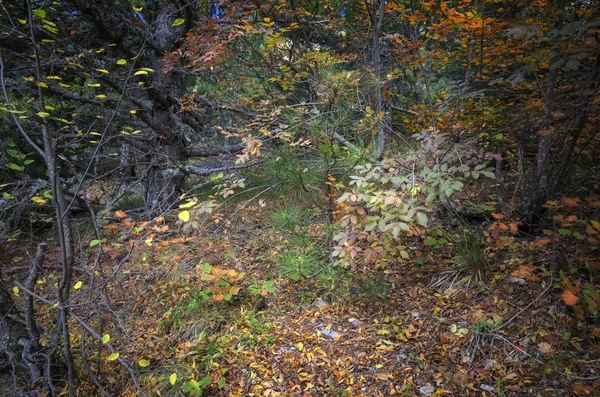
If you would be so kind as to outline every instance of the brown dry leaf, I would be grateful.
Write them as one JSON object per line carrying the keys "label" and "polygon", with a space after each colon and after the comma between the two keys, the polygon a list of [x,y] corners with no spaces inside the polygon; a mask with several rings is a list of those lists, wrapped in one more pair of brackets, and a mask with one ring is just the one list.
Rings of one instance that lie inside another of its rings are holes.
{"label": "brown dry leaf", "polygon": [[598,391],[591,385],[587,385],[582,383],[578,383],[574,385],[572,390],[575,395],[580,396],[596,396],[598,395]]}
{"label": "brown dry leaf", "polygon": [[533,274],[534,269],[532,266],[522,265],[518,267],[520,268],[511,273],[512,276],[517,277],[523,278],[530,281],[536,281],[540,278],[539,277]]}
{"label": "brown dry leaf", "polygon": [[541,353],[548,354],[552,351],[552,346],[550,343],[544,342],[540,342],[538,345],[538,347]]}
{"label": "brown dry leaf", "polygon": [[125,218],[127,216],[124,211],[120,210],[116,210],[118,211],[115,211],[115,215],[119,218]]}
{"label": "brown dry leaf", "polygon": [[570,306],[574,306],[579,300],[580,299],[569,290],[565,290],[561,295],[561,298],[565,303],[566,304]]}

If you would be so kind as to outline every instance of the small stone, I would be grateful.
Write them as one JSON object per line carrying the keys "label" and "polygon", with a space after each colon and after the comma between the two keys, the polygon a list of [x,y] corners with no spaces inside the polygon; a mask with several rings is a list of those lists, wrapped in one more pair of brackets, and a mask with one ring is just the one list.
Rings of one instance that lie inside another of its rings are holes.
{"label": "small stone", "polygon": [[323,300],[323,299],[319,299],[313,303],[313,307],[314,306],[318,308],[324,308],[329,306],[329,303]]}
{"label": "small stone", "polygon": [[430,384],[426,384],[428,385],[423,386],[419,389],[420,393],[425,396],[432,396],[435,391],[435,387],[432,385]]}
{"label": "small stone", "polygon": [[348,322],[353,325],[353,326],[358,328],[359,327],[363,324],[363,322],[353,317],[352,317],[348,319]]}
{"label": "small stone", "polygon": [[480,387],[480,389],[490,392],[494,392],[495,390],[495,388],[491,386],[485,384],[481,384]]}
{"label": "small stone", "polygon": [[339,332],[332,330],[323,329],[322,331],[321,329],[321,334],[326,337],[333,339],[337,338],[340,335]]}

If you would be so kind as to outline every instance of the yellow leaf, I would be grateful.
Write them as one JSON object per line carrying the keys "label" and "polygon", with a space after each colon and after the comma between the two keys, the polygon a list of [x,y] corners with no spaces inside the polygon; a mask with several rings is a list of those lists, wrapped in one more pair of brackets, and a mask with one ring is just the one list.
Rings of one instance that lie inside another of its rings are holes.
{"label": "yellow leaf", "polygon": [[129,113],[135,115],[136,114],[136,110],[130,110]]}
{"label": "yellow leaf", "polygon": [[44,118],[50,116],[50,114],[46,112],[39,112],[36,114],[40,117]]}
{"label": "yellow leaf", "polygon": [[169,378],[169,381],[171,385],[174,385],[176,383],[177,379],[177,375],[176,373],[172,373]]}
{"label": "yellow leaf", "polygon": [[91,87],[98,88],[96,87],[101,87],[101,84],[99,83],[89,83],[88,86]]}
{"label": "yellow leaf", "polygon": [[67,88],[72,87],[68,84],[62,83],[59,83],[60,86],[64,88]]}
{"label": "yellow leaf", "polygon": [[81,282],[83,281],[79,281],[72,287],[76,290],[80,289],[81,288],[83,283]]}
{"label": "yellow leaf", "polygon": [[178,207],[182,209],[190,208],[196,205],[197,203],[193,201],[188,201],[187,203],[183,204],[182,204]]}
{"label": "yellow leaf", "polygon": [[139,362],[138,362],[141,367],[144,368],[150,365],[150,361],[145,359],[140,359]]}
{"label": "yellow leaf", "polygon": [[47,79],[52,80],[61,80],[61,78],[60,77],[55,75],[50,75],[52,76],[47,76]]}
{"label": "yellow leaf", "polygon": [[136,71],[134,74],[134,76],[140,75],[144,75],[148,74],[148,72],[144,70],[138,70],[140,71]]}
{"label": "yellow leaf", "polygon": [[14,286],[12,289],[15,296],[18,296],[20,291],[20,290],[18,286]]}
{"label": "yellow leaf", "polygon": [[111,338],[109,334],[106,334],[102,336],[102,343],[105,344],[109,342]]}
{"label": "yellow leaf", "polygon": [[49,105],[45,105],[44,108],[47,110],[54,111],[55,109],[55,108]]}
{"label": "yellow leaf", "polygon": [[48,85],[44,82],[39,82],[36,84],[40,87],[44,88],[48,88]]}
{"label": "yellow leaf", "polygon": [[107,96],[103,94],[98,94],[100,95],[96,95],[96,98],[101,99],[105,99]]}
{"label": "yellow leaf", "polygon": [[110,354],[107,359],[107,361],[113,361],[119,358],[119,353],[117,352]]}
{"label": "yellow leaf", "polygon": [[119,65],[124,65],[128,62],[124,59],[120,59],[116,61],[116,64]]}
{"label": "yellow leaf", "polygon": [[299,342],[297,345],[298,350],[301,351],[304,349],[304,346],[302,342]]}
{"label": "yellow leaf", "polygon": [[34,78],[32,77],[24,77],[25,80],[31,82],[35,81],[34,80]]}
{"label": "yellow leaf", "polygon": [[179,219],[180,219],[185,222],[189,221],[190,215],[189,211],[185,210],[178,214]]}

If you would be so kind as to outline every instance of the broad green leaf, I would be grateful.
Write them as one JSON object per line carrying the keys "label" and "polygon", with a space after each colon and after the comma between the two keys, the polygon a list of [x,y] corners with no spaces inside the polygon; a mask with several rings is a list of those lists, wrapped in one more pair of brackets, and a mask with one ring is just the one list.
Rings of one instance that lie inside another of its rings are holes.
{"label": "broad green leaf", "polygon": [[209,375],[207,376],[206,376],[199,382],[199,386],[204,388],[210,386],[210,385],[212,381],[212,377]]}
{"label": "broad green leaf", "polygon": [[178,214],[179,219],[180,219],[185,222],[189,221],[190,215],[189,211],[185,210]]}
{"label": "broad green leaf", "polygon": [[172,373],[169,378],[169,381],[171,385],[174,385],[176,383],[177,379],[177,375],[176,373]]}
{"label": "broad green leaf", "polygon": [[24,171],[24,167],[21,166],[14,163],[9,163],[5,164],[6,167],[20,172]]}
{"label": "broad green leaf", "polygon": [[103,344],[107,344],[110,340],[111,338],[109,334],[106,334],[102,336],[102,342]]}
{"label": "broad green leaf", "polygon": [[416,216],[418,224],[425,227],[427,226],[428,220],[427,215],[421,212],[417,212]]}
{"label": "broad green leaf", "polygon": [[99,240],[100,239],[95,239],[90,241],[90,247],[93,247],[102,243],[105,242],[105,239]]}
{"label": "broad green leaf", "polygon": [[43,19],[44,19],[46,18],[46,14],[45,10],[39,9],[35,10],[34,9],[34,13],[39,17]]}
{"label": "broad green leaf", "polygon": [[176,18],[172,25],[174,27],[181,25],[185,22],[185,19],[181,18],[177,18],[177,20]]}
{"label": "broad green leaf", "polygon": [[140,359],[138,363],[139,363],[139,365],[143,368],[148,367],[150,365],[150,361],[145,359]]}
{"label": "broad green leaf", "polygon": [[83,284],[82,281],[77,281],[75,285],[74,284],[73,289],[78,290],[82,287]]}
{"label": "broad green leaf", "polygon": [[127,63],[128,62],[124,59],[120,59],[116,61],[116,64],[119,65],[126,65]]}
{"label": "broad green leaf", "polygon": [[107,359],[107,361],[113,361],[118,359],[119,357],[119,353],[117,352],[110,354]]}

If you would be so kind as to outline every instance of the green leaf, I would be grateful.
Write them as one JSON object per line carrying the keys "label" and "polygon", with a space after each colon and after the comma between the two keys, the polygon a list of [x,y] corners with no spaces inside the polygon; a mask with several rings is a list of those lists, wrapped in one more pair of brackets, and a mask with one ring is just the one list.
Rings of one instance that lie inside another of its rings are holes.
{"label": "green leaf", "polygon": [[107,359],[107,361],[114,361],[118,359],[119,357],[119,353],[117,352],[113,352],[115,353],[110,354]]}
{"label": "green leaf", "polygon": [[177,375],[176,373],[172,373],[169,378],[169,381],[171,385],[174,385],[176,383],[177,379]]}
{"label": "green leaf", "polygon": [[428,220],[427,215],[421,212],[417,212],[416,216],[417,220],[417,223],[422,226],[425,227],[427,226]]}
{"label": "green leaf", "polygon": [[111,338],[109,334],[106,334],[102,336],[102,342],[103,344],[107,344],[110,340]]}
{"label": "green leaf", "polygon": [[140,359],[138,363],[139,363],[140,367],[144,368],[149,366],[150,365],[150,361],[146,359]]}
{"label": "green leaf", "polygon": [[34,13],[39,17],[43,19],[47,18],[46,17],[46,13],[45,10],[39,9],[38,10],[34,10]]}
{"label": "green leaf", "polygon": [[95,239],[90,241],[90,247],[93,247],[100,244],[105,242],[107,240],[103,239],[99,240],[100,239]]}
{"label": "green leaf", "polygon": [[46,112],[39,112],[36,114],[40,117],[44,118],[50,116],[50,114]]}
{"label": "green leaf", "polygon": [[5,164],[6,167],[20,172],[24,171],[24,167],[18,165],[13,163],[9,163]]}
{"label": "green leaf", "polygon": [[221,172],[216,175],[212,177],[211,178],[212,181],[215,181],[223,178],[224,176],[225,175]]}
{"label": "green leaf", "polygon": [[199,382],[199,386],[203,388],[210,386],[210,385],[212,381],[212,377],[209,375],[207,376],[206,376]]}
{"label": "green leaf", "polygon": [[177,20],[176,18],[172,25],[174,27],[181,25],[185,22],[185,19],[181,18],[177,18]]}
{"label": "green leaf", "polygon": [[116,61],[116,64],[119,65],[126,65],[127,63],[128,62],[124,59],[120,59]]}
{"label": "green leaf", "polygon": [[558,229],[558,233],[563,236],[567,235],[571,235],[572,233],[572,231],[568,229],[560,228],[562,229]]}
{"label": "green leaf", "polygon": [[424,264],[424,262],[422,258],[423,257],[418,257],[414,259],[415,264],[416,264],[420,266]]}
{"label": "green leaf", "polygon": [[190,215],[189,211],[185,210],[178,214],[178,218],[185,222],[189,221]]}
{"label": "green leaf", "polygon": [[7,149],[6,152],[8,155],[12,157],[17,159],[21,158],[21,155],[20,157],[19,152],[13,149]]}
{"label": "green leaf", "polygon": [[201,266],[201,270],[205,273],[211,273],[213,268],[210,264],[204,263]]}

